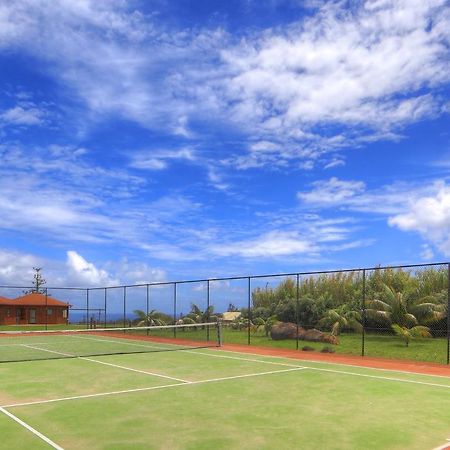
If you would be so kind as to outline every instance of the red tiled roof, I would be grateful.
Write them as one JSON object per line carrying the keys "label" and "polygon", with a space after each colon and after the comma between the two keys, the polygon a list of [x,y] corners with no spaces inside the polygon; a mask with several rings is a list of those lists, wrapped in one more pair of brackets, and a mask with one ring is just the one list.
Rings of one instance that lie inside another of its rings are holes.
{"label": "red tiled roof", "polygon": [[0,297],[0,305],[9,305],[12,301],[13,300],[4,297]]}
{"label": "red tiled roof", "polygon": [[65,307],[70,306],[69,304],[56,299],[52,297],[37,293],[32,293],[13,299],[0,298],[0,305],[23,306],[56,306]]}

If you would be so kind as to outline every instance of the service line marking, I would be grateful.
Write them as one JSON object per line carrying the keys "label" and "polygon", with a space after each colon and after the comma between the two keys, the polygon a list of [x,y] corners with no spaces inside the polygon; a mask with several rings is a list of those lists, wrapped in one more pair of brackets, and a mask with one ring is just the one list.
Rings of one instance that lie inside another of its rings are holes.
{"label": "service line marking", "polygon": [[261,372],[240,375],[202,380],[195,381],[163,385],[141,388],[137,388],[124,390],[82,395],[45,400],[11,404],[2,406],[2,408],[9,408],[25,406],[38,405],[59,402],[73,400],[92,398],[123,394],[148,391],[171,388],[175,387],[197,385],[224,381],[238,379],[270,375],[303,370],[306,368],[300,367],[285,369],[273,371]]}
{"label": "service line marking", "polygon": [[48,444],[53,448],[57,450],[64,450],[64,449],[46,436],[41,433],[19,418],[5,409],[4,407],[0,407],[0,412],[1,412],[25,428],[39,438],[44,441]]}
{"label": "service line marking", "polygon": [[109,366],[125,370],[134,372],[172,380],[184,383],[190,383],[190,381],[170,376],[161,374],[128,367],[111,363],[106,362],[86,357],[78,356],[74,355],[57,351],[51,350],[29,345],[26,345],[26,347],[33,349],[51,353],[58,354],[63,356],[72,357],[83,360],[95,363]]}

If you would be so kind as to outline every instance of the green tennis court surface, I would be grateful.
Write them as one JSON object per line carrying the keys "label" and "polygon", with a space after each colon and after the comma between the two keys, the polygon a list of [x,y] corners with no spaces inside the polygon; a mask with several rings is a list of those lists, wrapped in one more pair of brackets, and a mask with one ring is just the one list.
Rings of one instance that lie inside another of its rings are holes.
{"label": "green tennis court surface", "polygon": [[[301,361],[228,352],[214,348],[190,349],[165,343],[109,337],[106,343],[80,338],[76,341],[84,340],[80,347],[86,356],[0,364],[0,419],[1,437],[0,448],[11,449],[244,449],[311,449],[432,449],[445,444],[450,437],[450,378]],[[0,346],[0,352],[26,351],[67,353],[71,356],[73,337],[59,337],[51,343],[35,339],[33,344],[20,342],[8,342],[9,351]],[[148,346],[150,353],[138,353],[92,356],[101,345],[110,346]],[[154,352],[176,348],[180,350]]]}

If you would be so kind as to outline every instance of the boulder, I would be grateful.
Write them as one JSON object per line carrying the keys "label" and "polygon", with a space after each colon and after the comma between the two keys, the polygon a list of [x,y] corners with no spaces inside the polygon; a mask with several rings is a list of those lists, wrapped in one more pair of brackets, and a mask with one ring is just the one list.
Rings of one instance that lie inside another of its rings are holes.
{"label": "boulder", "polygon": [[[298,339],[307,341],[316,342],[323,342],[335,345],[339,343],[337,336],[326,334],[316,329],[311,329],[307,330],[302,327],[298,327]],[[297,339],[297,325],[293,323],[278,322],[272,327],[271,334],[271,338],[274,340]]]}
{"label": "boulder", "polygon": [[297,337],[297,325],[293,323],[278,322],[272,326],[271,333],[271,337],[273,340],[296,339]]}

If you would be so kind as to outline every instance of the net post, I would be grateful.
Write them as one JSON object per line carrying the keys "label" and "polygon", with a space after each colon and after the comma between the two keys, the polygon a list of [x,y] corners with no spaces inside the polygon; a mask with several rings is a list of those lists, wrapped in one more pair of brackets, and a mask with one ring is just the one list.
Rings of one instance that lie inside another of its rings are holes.
{"label": "net post", "polygon": [[299,348],[299,325],[300,327],[299,320],[300,320],[299,313],[299,277],[300,277],[298,273],[296,275],[296,350],[300,349]]}
{"label": "net post", "polygon": [[[177,321],[176,315],[177,315],[177,282],[173,283],[173,315],[174,325],[176,325]],[[176,327],[174,327],[173,332],[173,337],[176,338]]]}
{"label": "net post", "polygon": [[450,262],[447,266],[448,283],[447,296],[447,365],[450,364]]}
{"label": "net post", "polygon": [[[146,324],[148,328],[149,325],[149,284],[147,284],[146,287]],[[147,337],[149,334],[149,329],[147,328],[146,333]]]}
{"label": "net post", "polygon": [[222,320],[219,319],[217,323],[217,338],[218,346],[221,347],[223,346],[223,333]]}
{"label": "net post", "polygon": [[45,330],[48,330],[48,288],[45,288]]}
{"label": "net post", "polygon": [[251,343],[251,296],[251,277],[248,277],[248,320],[247,329],[248,327],[247,337],[248,345],[252,344]]}
{"label": "net post", "polygon": [[89,299],[89,288],[87,288],[86,291],[86,328],[91,328],[90,317]]}
{"label": "net post", "polygon": [[[210,310],[209,312],[210,306],[210,280],[207,280],[207,317],[208,315],[207,321],[209,324],[210,320]],[[210,327],[211,326],[207,325],[207,341],[210,341]]]}
{"label": "net post", "polygon": [[361,346],[361,356],[365,357],[365,339],[366,317],[366,269],[363,269],[363,282],[362,303],[362,325]]}
{"label": "net post", "polygon": [[104,291],[104,328],[108,327],[107,326],[107,288],[105,288]]}

